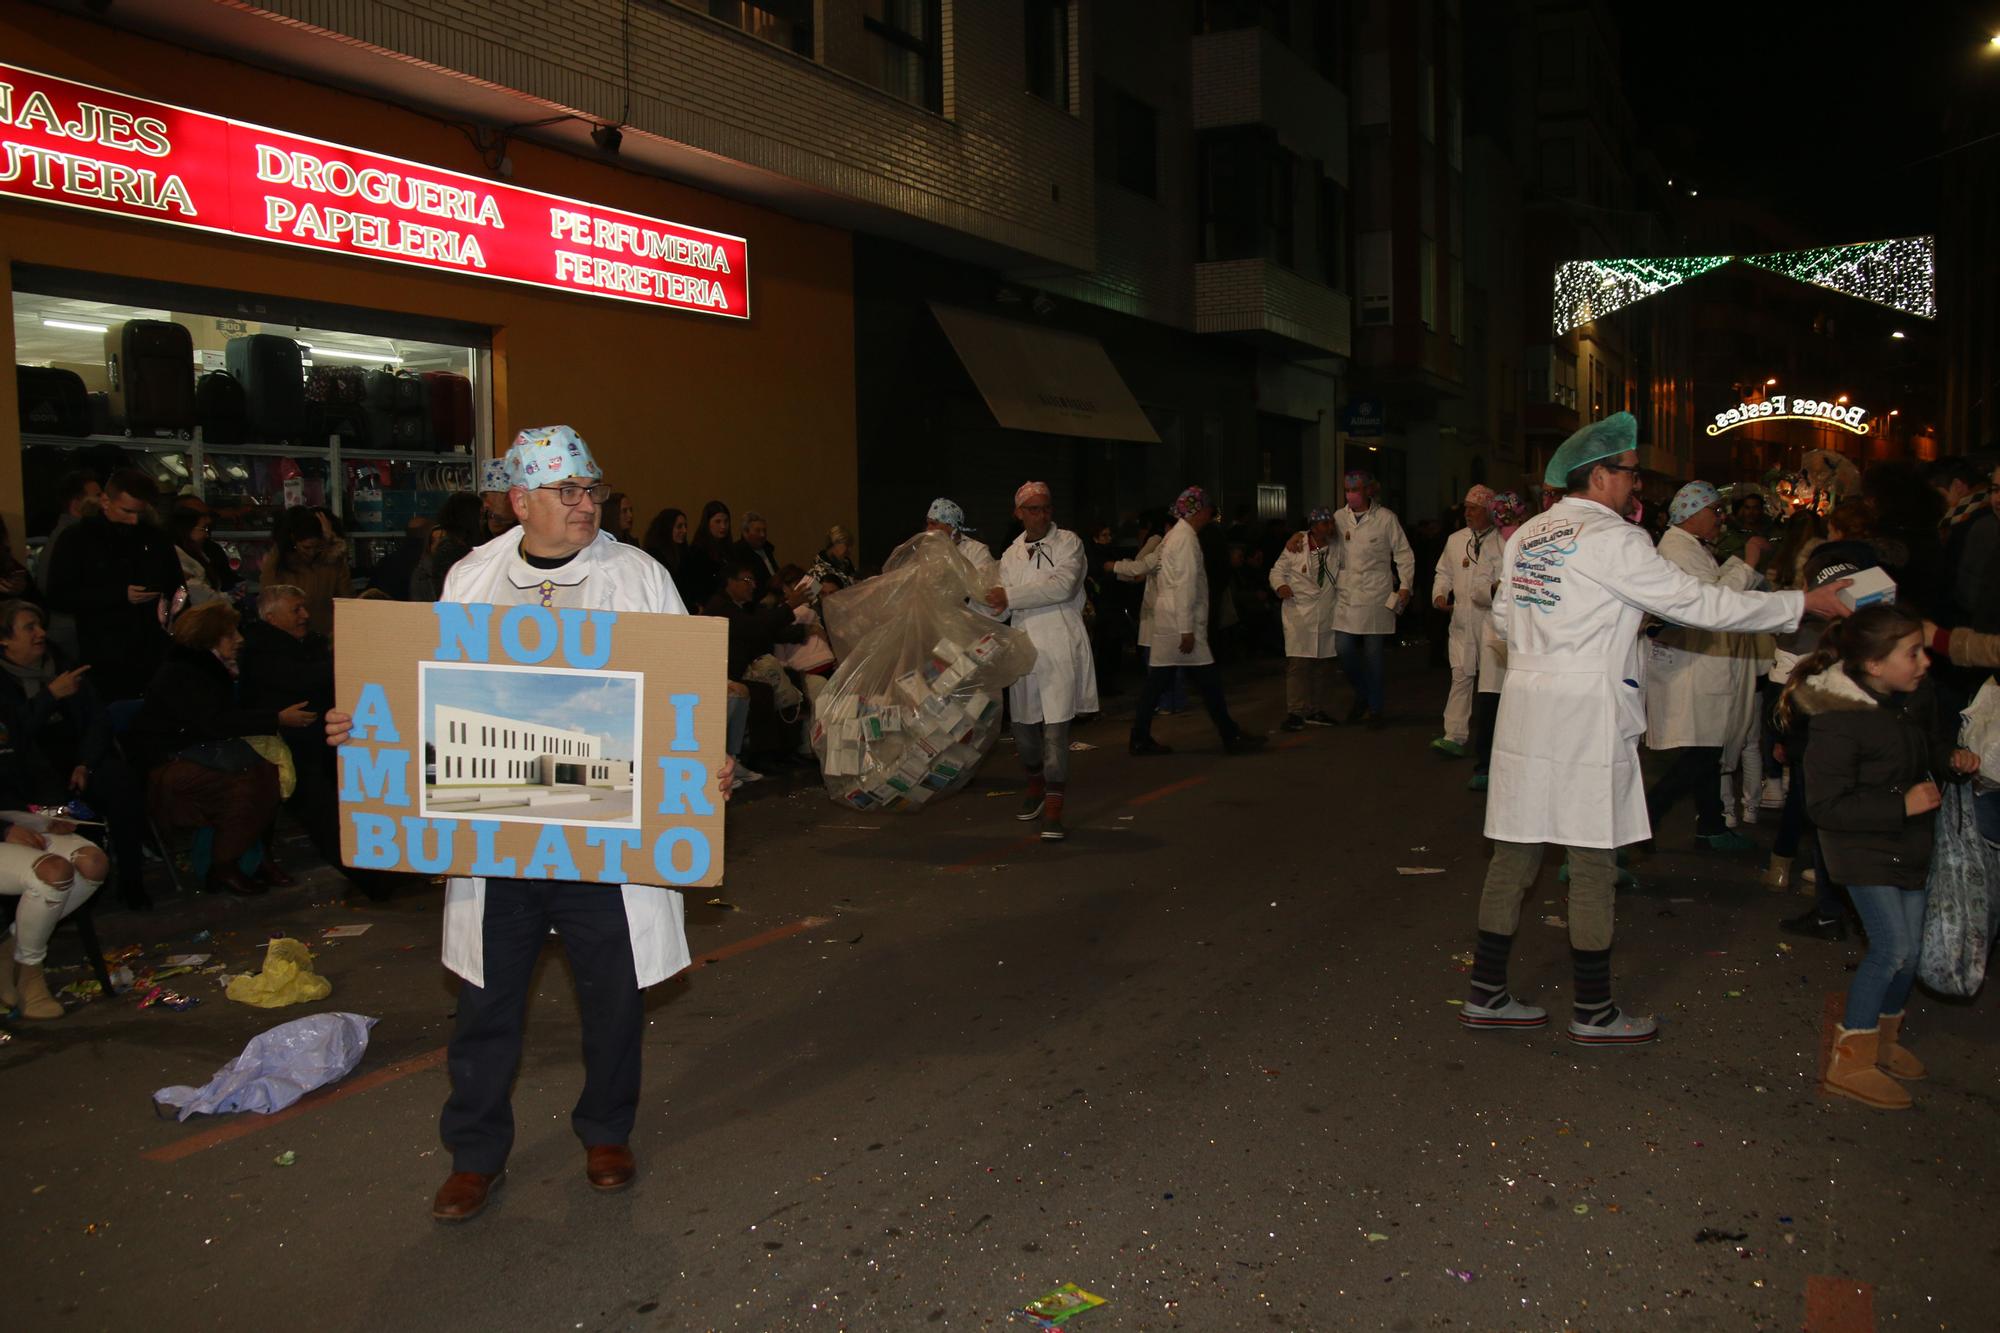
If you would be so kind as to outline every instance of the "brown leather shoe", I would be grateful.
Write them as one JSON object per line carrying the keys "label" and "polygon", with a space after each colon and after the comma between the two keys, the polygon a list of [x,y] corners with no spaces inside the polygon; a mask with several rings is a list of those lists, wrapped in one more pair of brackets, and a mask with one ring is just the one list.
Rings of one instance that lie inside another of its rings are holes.
{"label": "brown leather shoe", "polygon": [[481,1213],[487,1205],[490,1194],[499,1187],[504,1178],[504,1172],[492,1174],[472,1172],[454,1172],[443,1182],[434,1199],[433,1218],[440,1222],[452,1223],[468,1221]]}
{"label": "brown leather shoe", "polygon": [[221,890],[237,896],[258,896],[267,892],[266,887],[245,876],[233,865],[213,867],[208,875],[207,884],[210,891]]}
{"label": "brown leather shoe", "polygon": [[607,1192],[624,1189],[632,1183],[636,1173],[635,1159],[628,1145],[592,1145],[587,1148],[586,1176],[591,1185],[598,1190]]}

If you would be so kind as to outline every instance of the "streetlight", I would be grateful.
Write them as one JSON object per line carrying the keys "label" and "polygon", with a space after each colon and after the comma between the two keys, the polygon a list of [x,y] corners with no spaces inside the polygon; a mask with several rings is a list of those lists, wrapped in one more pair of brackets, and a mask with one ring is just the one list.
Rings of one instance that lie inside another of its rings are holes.
{"label": "streetlight", "polygon": [[1901,330],[1893,330],[1890,335],[1891,339],[1902,340],[1906,338],[1906,334]]}
{"label": "streetlight", "polygon": [[1778,382],[1777,377],[1771,377],[1766,379],[1765,384],[1767,388],[1777,386]]}
{"label": "streetlight", "polygon": [[1840,394],[1837,399],[1837,403],[1840,405],[1846,405],[1849,401],[1849,395],[1845,394]]}

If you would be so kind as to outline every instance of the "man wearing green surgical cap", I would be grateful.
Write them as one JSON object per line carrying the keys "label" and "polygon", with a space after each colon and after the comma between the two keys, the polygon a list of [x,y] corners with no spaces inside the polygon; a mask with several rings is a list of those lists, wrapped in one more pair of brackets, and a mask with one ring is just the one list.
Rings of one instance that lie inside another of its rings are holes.
{"label": "man wearing green surgical cap", "polygon": [[1834,585],[1813,592],[1758,593],[1700,582],[1659,555],[1645,531],[1623,518],[1639,481],[1635,419],[1622,413],[1581,429],[1558,449],[1544,480],[1567,497],[1517,529],[1503,552],[1493,610],[1493,632],[1507,644],[1508,660],[1493,745],[1486,830],[1495,850],[1484,881],[1471,990],[1459,1021],[1471,1029],[1539,1028],[1549,1021],[1546,1011],[1509,996],[1507,966],[1523,898],[1539,873],[1544,843],[1567,847],[1570,872],[1568,914],[1575,992],[1570,1038],[1582,1045],[1633,1045],[1655,1039],[1655,1020],[1622,1013],[1610,997],[1616,849],[1650,835],[1636,743],[1646,729],[1640,625],[1648,612],[1676,626],[1753,632],[1790,630],[1808,612],[1833,618],[1846,614]]}

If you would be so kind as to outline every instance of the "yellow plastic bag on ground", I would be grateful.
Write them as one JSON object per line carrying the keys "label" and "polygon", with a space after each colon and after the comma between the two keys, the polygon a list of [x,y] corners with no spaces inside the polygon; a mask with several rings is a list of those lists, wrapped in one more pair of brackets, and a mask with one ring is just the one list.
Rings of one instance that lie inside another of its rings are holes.
{"label": "yellow plastic bag on ground", "polygon": [[323,999],[331,993],[331,983],[313,970],[311,953],[301,941],[286,936],[270,940],[262,972],[237,977],[227,985],[226,998],[257,1007],[272,1008]]}

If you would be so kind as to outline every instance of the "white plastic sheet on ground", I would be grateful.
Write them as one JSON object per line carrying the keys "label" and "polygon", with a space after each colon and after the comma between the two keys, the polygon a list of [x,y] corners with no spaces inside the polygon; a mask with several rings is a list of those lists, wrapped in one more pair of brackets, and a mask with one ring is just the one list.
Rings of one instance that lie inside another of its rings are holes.
{"label": "white plastic sheet on ground", "polygon": [[895,549],[880,575],[827,597],[822,604],[829,637],[841,663],[817,701],[811,737],[830,796],[858,810],[913,810],[963,786],[998,735],[1003,691],[1033,669],[1037,653],[1025,634],[986,616],[967,601],[983,602],[985,591],[975,570],[946,537],[927,532]]}
{"label": "white plastic sheet on ground", "polygon": [[246,1111],[267,1114],[286,1108],[308,1092],[343,1078],[359,1064],[369,1042],[369,1030],[378,1019],[351,1013],[337,1012],[312,1015],[279,1025],[254,1037],[241,1053],[200,1089],[183,1086],[162,1088],[154,1094],[155,1103],[178,1108],[177,1120],[184,1120],[194,1114]]}

